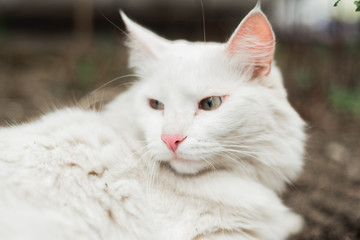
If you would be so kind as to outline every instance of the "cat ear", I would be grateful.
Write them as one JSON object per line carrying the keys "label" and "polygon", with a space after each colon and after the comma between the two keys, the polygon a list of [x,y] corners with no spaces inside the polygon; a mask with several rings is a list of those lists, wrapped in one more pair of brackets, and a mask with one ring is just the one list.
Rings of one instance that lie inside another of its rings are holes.
{"label": "cat ear", "polygon": [[120,11],[120,14],[125,24],[126,28],[128,32],[128,45],[130,49],[129,63],[130,67],[141,68],[147,62],[158,59],[161,53],[170,45],[170,41],[162,38],[149,30],[141,26],[133,21],[127,17],[123,11]]}
{"label": "cat ear", "polygon": [[250,71],[253,79],[257,78],[261,78],[268,75],[270,73],[275,47],[275,38],[271,26],[266,17],[261,10],[258,3],[255,8],[245,17],[232,35],[226,47],[226,51],[231,60],[235,62],[240,69]]}

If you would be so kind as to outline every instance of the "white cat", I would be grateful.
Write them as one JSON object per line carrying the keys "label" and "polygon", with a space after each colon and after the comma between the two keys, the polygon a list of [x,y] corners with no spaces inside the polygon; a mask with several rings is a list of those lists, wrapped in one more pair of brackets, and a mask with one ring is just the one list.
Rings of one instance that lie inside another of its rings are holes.
{"label": "white cat", "polygon": [[233,239],[265,239],[282,240],[301,229],[302,219],[285,207],[277,195],[295,178],[302,168],[305,138],[303,121],[288,103],[280,74],[273,60],[275,41],[272,29],[258,5],[244,19],[226,44],[179,41],[168,41],[131,21],[122,13],[123,19],[129,32],[130,64],[139,76],[139,81],[109,104],[103,112],[94,112],[72,108],[60,110],[46,115],[34,122],[0,129],[0,239],[157,239],[168,240]]}

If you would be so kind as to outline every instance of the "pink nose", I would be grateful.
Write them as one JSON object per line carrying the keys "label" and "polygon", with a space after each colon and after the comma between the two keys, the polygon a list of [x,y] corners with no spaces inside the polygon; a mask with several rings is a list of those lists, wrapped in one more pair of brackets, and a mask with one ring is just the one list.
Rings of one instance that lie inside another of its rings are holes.
{"label": "pink nose", "polygon": [[161,138],[171,151],[175,152],[178,147],[178,145],[186,139],[187,138],[182,136],[184,135],[177,134],[173,135],[163,134],[162,133]]}

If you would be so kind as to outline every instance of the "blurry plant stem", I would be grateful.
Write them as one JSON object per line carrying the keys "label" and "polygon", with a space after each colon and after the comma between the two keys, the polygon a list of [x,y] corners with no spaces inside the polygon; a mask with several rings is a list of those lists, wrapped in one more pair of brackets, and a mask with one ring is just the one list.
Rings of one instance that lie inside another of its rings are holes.
{"label": "blurry plant stem", "polygon": [[337,7],[338,3],[342,0],[338,0],[334,3],[334,7]]}

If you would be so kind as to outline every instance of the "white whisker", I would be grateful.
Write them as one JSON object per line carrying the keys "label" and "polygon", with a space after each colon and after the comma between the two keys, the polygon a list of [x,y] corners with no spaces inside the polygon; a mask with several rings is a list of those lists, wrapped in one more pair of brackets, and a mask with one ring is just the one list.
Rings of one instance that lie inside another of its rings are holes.
{"label": "white whisker", "polygon": [[156,177],[156,175],[158,171],[159,166],[159,162],[154,160],[155,159],[151,159],[149,165],[147,173],[147,186],[146,190],[147,196],[151,196],[150,195],[152,191],[152,187]]}
{"label": "white whisker", "polygon": [[[107,82],[96,89],[89,93],[89,95],[93,94],[101,89],[114,82],[125,78],[133,77],[136,78],[134,77],[139,77],[139,75],[135,74],[128,74],[130,75],[126,75],[115,78]],[[130,84],[128,83],[123,83],[126,84]]]}

